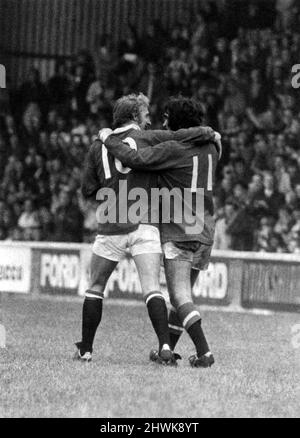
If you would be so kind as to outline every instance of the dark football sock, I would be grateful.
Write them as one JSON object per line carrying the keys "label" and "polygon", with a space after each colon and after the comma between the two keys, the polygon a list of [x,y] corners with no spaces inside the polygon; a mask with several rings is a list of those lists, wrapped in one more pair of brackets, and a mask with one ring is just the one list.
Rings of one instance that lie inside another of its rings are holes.
{"label": "dark football sock", "polygon": [[162,295],[160,291],[152,291],[145,297],[145,301],[148,309],[148,313],[154,329],[159,341],[159,351],[162,347],[165,343],[166,344],[170,345],[170,340],[168,324],[168,314],[165,300]]}
{"label": "dark football sock", "polygon": [[171,309],[169,314],[168,323],[170,335],[170,347],[172,351],[173,351],[178,341],[179,341],[180,337],[183,332],[183,328],[179,318],[178,317],[176,310]]}
{"label": "dark football sock", "polygon": [[[101,321],[102,316],[103,298],[103,293],[100,293],[92,291],[87,291],[86,294],[94,296],[86,296],[83,306],[82,315],[82,339],[80,347],[80,354],[82,355],[86,352],[93,352],[93,343],[96,332],[99,325]],[[98,294],[98,299],[96,296]]]}
{"label": "dark football sock", "polygon": [[178,308],[177,311],[179,319],[182,321],[182,324],[188,333],[192,340],[196,348],[197,353],[198,357],[199,357],[209,352],[209,347],[206,340],[204,333],[201,326],[201,319],[200,314],[196,306],[191,302],[187,302]]}
{"label": "dark football sock", "polygon": [[199,357],[209,352],[210,350],[201,325],[201,320],[198,320],[193,324],[189,327],[188,332],[195,345],[197,353],[198,358]]}

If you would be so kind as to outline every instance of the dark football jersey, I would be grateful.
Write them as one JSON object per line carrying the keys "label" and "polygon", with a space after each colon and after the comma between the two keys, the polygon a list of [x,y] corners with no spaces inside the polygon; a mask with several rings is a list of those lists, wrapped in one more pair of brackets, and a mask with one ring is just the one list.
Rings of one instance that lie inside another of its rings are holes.
{"label": "dark football jersey", "polygon": [[[128,233],[135,230],[140,222],[159,225],[159,220],[151,221],[151,214],[155,217],[159,217],[159,206],[156,206],[157,211],[150,210],[150,204],[142,200],[139,212],[136,212],[136,201],[135,197],[142,193],[146,194],[150,193],[151,189],[157,187],[158,174],[139,170],[132,172],[130,168],[123,166],[119,160],[110,154],[100,140],[96,140],[92,146],[88,154],[83,176],[82,191],[85,197],[95,197],[100,202],[97,212],[98,230],[99,234],[119,234]],[[114,131],[114,137],[133,150],[147,149],[151,146],[173,139],[188,139],[192,141],[195,137],[203,144],[214,138],[214,131],[210,128],[193,128],[175,132],[163,130],[152,130],[144,131],[137,129],[136,125],[129,125]]]}
{"label": "dark football jersey", "polygon": [[150,171],[158,175],[158,190],[160,190],[161,209],[160,214],[160,226],[162,243],[170,240],[179,241],[196,240],[208,245],[212,245],[214,236],[213,201],[212,197],[215,175],[219,154],[215,144],[208,140],[205,145],[202,137],[198,130],[199,136],[187,136],[180,141],[167,141],[152,147],[141,148],[136,151],[131,149],[113,134],[105,142],[108,149],[115,156],[125,165],[140,171]]}

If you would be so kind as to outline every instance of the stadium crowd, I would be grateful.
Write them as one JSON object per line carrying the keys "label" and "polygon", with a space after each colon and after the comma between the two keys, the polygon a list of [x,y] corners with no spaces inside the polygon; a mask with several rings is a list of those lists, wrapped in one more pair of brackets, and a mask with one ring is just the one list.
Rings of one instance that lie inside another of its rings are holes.
{"label": "stadium crowd", "polygon": [[219,2],[203,1],[192,25],[184,19],[167,33],[156,21],[150,25],[143,36],[137,35],[133,25],[129,26],[126,38],[116,47],[112,47],[110,35],[103,35],[97,42],[94,53],[82,51],[71,59],[58,60],[54,75],[45,83],[41,82],[38,69],[30,69],[27,80],[16,89],[0,90],[0,240],[44,240],[78,242],[92,240],[97,228],[94,202],[83,200],[80,194],[81,169],[88,148],[100,129],[111,125],[112,106],[119,96],[132,92],[143,91],[151,100],[152,127],[161,127],[164,103],[168,96],[180,94],[197,98],[205,105],[207,117],[206,124],[221,132],[224,151],[219,168],[217,189],[214,194],[216,213],[216,227],[215,248],[224,249],[300,253],[300,91],[292,87],[291,66],[300,62],[300,5],[294,1],[251,1],[238,8],[235,0]]}

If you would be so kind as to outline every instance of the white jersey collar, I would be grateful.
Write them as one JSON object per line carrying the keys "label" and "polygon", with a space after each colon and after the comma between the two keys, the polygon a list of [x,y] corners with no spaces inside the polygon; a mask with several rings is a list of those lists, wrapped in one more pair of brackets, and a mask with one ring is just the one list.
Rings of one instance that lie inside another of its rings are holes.
{"label": "white jersey collar", "polygon": [[112,132],[115,134],[117,134],[125,132],[131,129],[140,130],[142,129],[136,124],[134,123],[130,124],[119,128],[117,128]]}

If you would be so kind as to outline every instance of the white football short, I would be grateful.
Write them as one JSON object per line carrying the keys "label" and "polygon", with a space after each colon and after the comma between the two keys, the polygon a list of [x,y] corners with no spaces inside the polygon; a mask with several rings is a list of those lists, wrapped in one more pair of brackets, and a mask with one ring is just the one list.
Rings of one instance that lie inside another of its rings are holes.
{"label": "white football short", "polygon": [[158,228],[154,226],[145,224],[140,224],[137,230],[134,231],[127,234],[117,235],[97,235],[93,247],[93,253],[99,256],[113,261],[118,262],[125,256],[128,251],[134,256],[144,254],[157,253],[162,254],[160,236]]}
{"label": "white football short", "polygon": [[207,270],[209,264],[212,247],[212,245],[206,245],[199,242],[198,248],[195,247],[194,250],[189,249],[189,244],[196,242],[178,242],[182,244],[180,245],[185,244],[186,248],[176,246],[176,242],[169,241],[163,244],[163,252],[165,259],[192,262],[192,269],[197,270]]}

